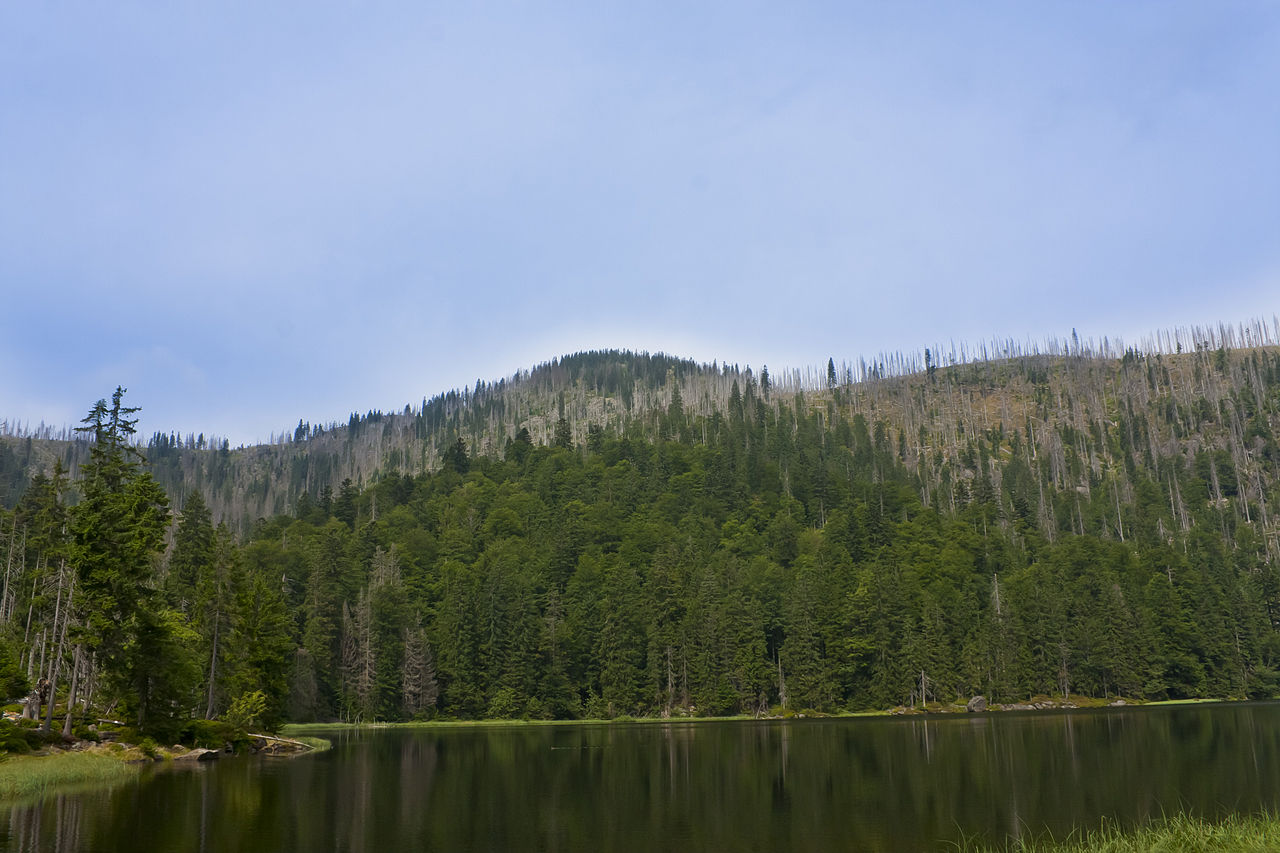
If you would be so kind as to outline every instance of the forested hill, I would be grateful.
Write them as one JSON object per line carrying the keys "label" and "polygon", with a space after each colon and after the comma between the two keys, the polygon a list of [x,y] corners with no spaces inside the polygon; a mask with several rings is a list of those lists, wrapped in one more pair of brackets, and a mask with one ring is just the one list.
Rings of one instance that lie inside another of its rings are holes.
{"label": "forested hill", "polygon": [[[658,354],[611,351],[580,353],[557,359],[492,383],[478,380],[473,388],[455,389],[394,412],[352,413],[347,421],[313,424],[305,420],[264,444],[233,448],[224,440],[204,435],[155,432],[139,444],[157,481],[179,505],[188,491],[200,490],[216,518],[245,533],[256,519],[292,510],[301,496],[336,495],[342,487],[361,488],[386,475],[415,474],[437,470],[445,453],[462,437],[471,455],[502,456],[506,443],[524,429],[536,444],[552,443],[558,421],[564,417],[573,441],[584,444],[592,427],[619,433],[652,428],[678,385],[702,398],[698,408],[704,415],[727,402],[729,383],[715,366]],[[68,429],[0,430],[0,505],[12,507],[35,473],[51,471],[54,460],[60,458],[73,479],[89,454],[89,441]],[[747,370],[736,377],[745,383],[751,373]]]}
{"label": "forested hill", "polygon": [[[576,353],[503,379],[437,395],[397,412],[353,413],[345,423],[312,424],[304,420],[268,444],[234,448],[213,437],[155,432],[140,444],[152,475],[179,506],[190,491],[200,490],[216,519],[245,534],[256,520],[294,510],[303,495],[329,502],[345,487],[350,495],[385,476],[435,472],[461,437],[470,456],[500,458],[522,430],[535,446],[566,441],[581,449],[605,436],[715,445],[732,411],[796,430],[808,416],[833,437],[859,414],[875,436],[883,434],[918,479],[923,501],[944,500],[951,510],[960,480],[972,482],[984,468],[998,487],[1018,445],[1038,481],[1034,505],[1047,506],[1039,492],[1097,488],[1104,471],[1154,469],[1170,459],[1212,470],[1199,472],[1211,481],[1225,456],[1230,456],[1229,480],[1243,462],[1260,490],[1265,473],[1251,467],[1246,431],[1265,406],[1275,329],[1257,321],[1248,326],[1182,330],[1155,335],[1142,351],[1071,339],[1030,352],[1010,341],[959,352],[887,355],[868,363],[829,362],[826,370],[770,372],[620,351]],[[61,459],[73,482],[89,451],[88,440],[53,439],[49,429],[21,433],[0,431],[0,505],[12,508],[32,476]],[[786,474],[789,460],[780,456],[775,461]]]}
{"label": "forested hill", "polygon": [[[69,637],[83,639],[71,666],[122,708],[171,714],[219,714],[236,698],[261,692],[270,719],[551,716],[755,712],[774,706],[836,710],[984,695],[1271,696],[1280,692],[1280,521],[1280,354],[1265,326],[1162,338],[1159,346],[1113,352],[1073,340],[1042,354],[1007,347],[980,358],[926,355],[784,376],[617,352],[571,356],[505,382],[439,398],[395,416],[375,413],[330,430],[300,426],[295,440],[239,451],[186,448],[156,436],[145,454],[181,514],[162,537],[154,520],[168,502],[123,447],[120,409],[94,408],[98,435],[86,470],[66,484],[37,476],[0,527],[9,558],[0,616],[20,669],[33,676],[73,657]],[[102,608],[113,607],[128,656],[120,661],[103,651]],[[216,528],[208,497],[231,522],[252,517],[242,536]],[[132,551],[101,541],[105,530],[139,532],[122,534]],[[137,589],[138,601],[121,602],[119,589]]]}

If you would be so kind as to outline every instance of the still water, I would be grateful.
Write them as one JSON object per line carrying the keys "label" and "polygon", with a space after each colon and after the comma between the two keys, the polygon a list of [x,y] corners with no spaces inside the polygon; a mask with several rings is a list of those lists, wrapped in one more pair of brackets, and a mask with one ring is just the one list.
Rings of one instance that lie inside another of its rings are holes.
{"label": "still water", "polygon": [[952,851],[960,838],[1002,843],[1006,838],[1095,827],[1103,817],[1131,825],[1183,810],[1210,817],[1280,807],[1280,703],[1255,703],[1053,713],[751,722],[378,729],[331,733],[332,751],[293,759],[239,758],[152,773],[115,789],[46,798],[43,802],[0,809],[0,851],[353,851],[363,853],[402,851]]}

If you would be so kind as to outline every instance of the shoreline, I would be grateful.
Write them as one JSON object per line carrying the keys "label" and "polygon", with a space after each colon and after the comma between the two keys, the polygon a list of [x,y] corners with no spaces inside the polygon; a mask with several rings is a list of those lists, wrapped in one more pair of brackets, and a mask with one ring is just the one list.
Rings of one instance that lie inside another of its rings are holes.
{"label": "shoreline", "polygon": [[[77,741],[64,747],[52,747],[33,752],[0,754],[0,805],[12,805],[51,794],[114,786],[137,778],[145,768],[159,766],[170,768],[186,764],[198,764],[239,754],[218,750],[180,745],[146,748],[137,745],[114,742]],[[251,754],[273,757],[293,757],[326,750],[331,745],[328,740],[313,737],[293,738],[255,733],[249,737],[255,742]]]}
{"label": "shoreline", "polygon": [[682,715],[633,717],[624,715],[609,719],[554,719],[494,718],[469,720],[447,719],[400,721],[288,723],[281,728],[282,733],[316,731],[362,730],[392,728],[435,728],[600,725],[741,722],[783,722],[795,720],[825,720],[914,717],[948,717],[997,715],[1065,711],[1115,710],[1212,704],[1240,704],[1267,700],[1206,698],[1148,701],[1129,699],[1097,699],[1078,697],[1066,700],[1034,697],[1026,703],[995,703],[980,711],[969,711],[964,704],[952,705],[931,704],[924,708],[897,707],[888,709],[825,713],[808,710],[780,715],[686,716]]}
{"label": "shoreline", "polygon": [[113,787],[136,779],[142,771],[143,763],[130,761],[106,751],[82,749],[5,755],[0,762],[0,805],[10,806],[56,794]]}

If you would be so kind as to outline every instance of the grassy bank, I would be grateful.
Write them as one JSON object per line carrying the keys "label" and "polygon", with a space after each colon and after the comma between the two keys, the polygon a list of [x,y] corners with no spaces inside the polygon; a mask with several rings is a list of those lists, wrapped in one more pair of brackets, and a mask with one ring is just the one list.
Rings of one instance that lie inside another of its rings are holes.
{"label": "grassy bank", "polygon": [[332,742],[327,739],[311,736],[303,736],[294,736],[292,739],[309,747],[314,752],[321,752],[326,751],[331,748]]}
{"label": "grassy bank", "polygon": [[0,760],[0,800],[10,800],[41,796],[53,790],[86,785],[112,785],[135,777],[139,768],[110,755],[94,752],[68,752],[49,755],[14,755]]}
{"label": "grassy bank", "polygon": [[1140,829],[1126,831],[1112,827],[1076,834],[1062,841],[1047,839],[1013,842],[1004,847],[960,846],[962,853],[1269,853],[1280,849],[1280,815],[1235,816],[1219,821],[1209,821],[1186,816],[1177,816]]}
{"label": "grassy bank", "polygon": [[612,719],[518,719],[438,720],[403,722],[379,722],[351,723],[347,722],[291,723],[281,727],[281,733],[285,736],[305,741],[300,733],[362,729],[401,728],[444,728],[581,726],[608,725],[622,723],[685,723],[766,720],[774,718],[757,718],[749,716],[715,717],[637,717],[624,716]]}
{"label": "grassy bank", "polygon": [[[505,727],[524,726],[607,725],[617,723],[635,723],[654,724],[747,721],[764,722],[801,719],[838,719],[924,715],[944,715],[965,716],[969,713],[963,704],[932,704],[918,709],[900,707],[882,710],[845,711],[829,713],[807,710],[797,713],[757,717],[752,715],[710,716],[635,717],[625,715],[610,719],[477,719],[468,720],[442,719],[407,722],[390,722],[376,721],[359,723],[339,722],[291,723],[282,727],[281,732],[288,737],[296,737],[296,733],[312,731],[389,728]],[[1114,700],[1072,696],[1069,701],[1038,697],[1028,701],[1039,705],[1011,706],[992,705],[984,713],[1013,714],[1042,710],[1058,711],[1103,709],[1114,706]],[[1125,700],[1123,708],[1137,708],[1229,702],[1235,700],[1212,698],[1154,701]]]}

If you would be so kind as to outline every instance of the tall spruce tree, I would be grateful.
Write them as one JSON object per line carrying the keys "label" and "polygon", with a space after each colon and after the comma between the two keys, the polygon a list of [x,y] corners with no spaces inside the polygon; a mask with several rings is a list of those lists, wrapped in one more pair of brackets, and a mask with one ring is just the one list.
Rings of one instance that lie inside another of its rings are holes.
{"label": "tall spruce tree", "polygon": [[139,730],[170,735],[190,708],[193,692],[191,648],[189,631],[165,609],[158,587],[155,569],[168,523],[168,500],[156,481],[143,469],[143,458],[129,441],[135,432],[137,408],[123,405],[124,389],[118,386],[110,403],[99,399],[78,429],[92,437],[90,460],[82,469],[82,499],[70,516],[82,619],[81,641],[96,658],[107,687],[133,715]]}

